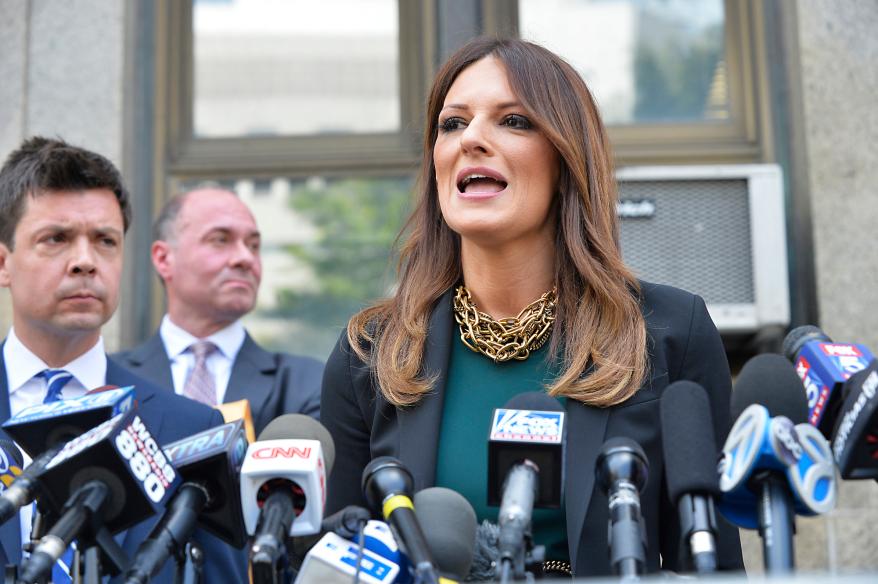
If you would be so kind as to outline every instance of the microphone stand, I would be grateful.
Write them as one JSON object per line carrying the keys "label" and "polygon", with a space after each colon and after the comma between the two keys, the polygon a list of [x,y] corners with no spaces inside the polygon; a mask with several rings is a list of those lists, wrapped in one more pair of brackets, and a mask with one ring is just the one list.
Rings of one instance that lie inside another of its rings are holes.
{"label": "microphone stand", "polygon": [[759,532],[762,537],[764,560],[766,572],[771,575],[792,573],[794,569],[794,515],[789,499],[788,487],[784,478],[771,471],[755,476],[761,483],[761,489],[758,508]]}
{"label": "microphone stand", "polygon": [[178,563],[178,577],[182,572],[183,584],[201,584],[203,580],[203,569],[205,558],[204,550],[199,543],[194,540],[190,540],[187,544],[185,550],[182,564]]}

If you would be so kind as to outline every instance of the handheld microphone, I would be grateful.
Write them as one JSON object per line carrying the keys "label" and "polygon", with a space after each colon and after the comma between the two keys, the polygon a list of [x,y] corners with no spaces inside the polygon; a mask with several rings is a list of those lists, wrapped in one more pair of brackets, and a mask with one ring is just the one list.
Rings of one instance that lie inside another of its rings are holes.
{"label": "handheld microphone", "polygon": [[237,401],[219,404],[214,407],[221,412],[225,422],[233,422],[238,420],[242,420],[244,424],[246,438],[249,444],[256,441],[255,427],[253,421],[249,400],[243,399]]}
{"label": "handheld microphone", "polygon": [[24,465],[23,457],[19,448],[11,440],[0,438],[0,493],[5,492],[10,486],[22,473],[22,468]]}
{"label": "handheld microphone", "polygon": [[684,560],[683,564],[699,573],[711,573],[717,570],[717,556],[716,541],[717,527],[714,506],[714,498],[720,495],[719,482],[716,471],[717,451],[709,401],[706,393],[702,386],[691,381],[676,381],[668,386],[661,397],[660,408],[663,453],[665,465],[665,478],[669,495],[679,511],[682,536],[681,549]]}
{"label": "handheld microphone", "polygon": [[842,387],[852,375],[864,369],[875,357],[864,345],[844,343],[836,343],[818,327],[810,325],[796,327],[785,338],[783,344],[784,356],[794,364],[796,372],[805,388],[808,407],[808,422],[818,428],[827,439],[831,439],[834,426],[843,400]]}
{"label": "handheld microphone", "polygon": [[[515,396],[502,408],[495,410],[488,445],[488,505],[501,504],[498,516],[499,532],[497,570],[502,582],[508,579],[510,570],[516,578],[524,577],[527,552],[533,547],[530,532],[533,507],[556,508],[561,504],[564,479],[564,429],[565,415],[558,401],[542,392],[527,392]],[[544,551],[539,547],[538,555]]]}
{"label": "handheld microphone", "polygon": [[[20,509],[32,503],[37,496],[39,480],[49,462],[60,450],[63,446],[59,445],[45,452],[32,461],[0,494],[0,525],[12,518],[16,517]],[[8,475],[4,475],[3,481],[4,485]]]}
{"label": "handheld microphone", "polygon": [[825,512],[834,506],[836,495],[835,473],[828,444],[817,429],[806,422],[807,407],[798,376],[792,366],[779,355],[764,354],[756,356],[745,364],[739,376],[732,397],[732,411],[741,411],[724,445],[720,469],[720,488],[723,494],[718,507],[724,516],[738,526],[751,529],[758,528],[763,540],[764,561],[767,570],[774,573],[790,572],[794,566],[793,551],[794,511],[807,516]]}
{"label": "handheld microphone", "polygon": [[81,435],[87,431],[121,413],[131,410],[134,405],[134,387],[126,387],[84,394],[80,397],[43,404],[39,404],[26,408],[4,423],[3,427],[7,432],[32,459],[52,446],[64,443]]}
{"label": "handheld microphone", "polygon": [[644,573],[646,558],[646,534],[640,506],[640,494],[648,481],[648,462],[645,454],[639,444],[630,438],[618,437],[607,440],[603,445],[596,461],[596,482],[609,498],[609,542],[610,566],[614,573],[625,579],[636,579]]}
{"label": "handheld microphone", "polygon": [[52,566],[76,537],[91,542],[103,538],[103,534],[118,532],[147,518],[166,504],[180,483],[180,478],[136,411],[132,410],[118,415],[67,443],[47,464],[39,479],[41,502],[60,519],[39,542],[31,555],[21,566],[20,580],[28,582],[35,581],[51,573]]}
{"label": "handheld microphone", "polygon": [[429,526],[429,534],[426,542],[443,578],[460,582],[464,581],[469,573],[474,558],[477,523],[475,511],[469,502],[460,494],[453,490],[441,487],[431,487],[417,492],[414,497],[415,513],[421,525]]}
{"label": "handheld microphone", "polygon": [[167,445],[165,451],[181,476],[182,484],[170,501],[166,512],[147,538],[140,546],[126,573],[126,583],[131,584],[145,584],[158,573],[175,550],[183,549],[194,533],[196,526],[200,525],[234,547],[240,548],[244,545],[243,520],[240,501],[238,476],[247,446],[243,420],[210,429]]}
{"label": "handheld microphone", "polygon": [[287,537],[319,533],[323,517],[326,477],[332,466],[335,454],[333,441],[325,427],[314,419],[300,414],[286,414],[270,422],[260,435],[259,440],[249,446],[241,470],[241,504],[247,534],[255,536],[249,553],[254,583],[274,582],[287,557],[285,543]]}
{"label": "handheld microphone", "polygon": [[414,512],[414,505],[412,500],[413,480],[411,473],[400,461],[392,457],[386,456],[373,459],[364,469],[362,479],[362,486],[365,498],[375,513],[379,513],[393,528],[398,540],[402,543],[412,564],[416,580],[428,584],[437,584],[439,579],[437,570],[419,522]]}

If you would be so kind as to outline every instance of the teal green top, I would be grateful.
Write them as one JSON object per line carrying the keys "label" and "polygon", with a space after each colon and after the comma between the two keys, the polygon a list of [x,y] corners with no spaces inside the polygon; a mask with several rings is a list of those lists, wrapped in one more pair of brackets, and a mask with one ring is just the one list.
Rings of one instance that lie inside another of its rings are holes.
{"label": "teal green top", "polygon": [[[463,495],[473,506],[480,523],[486,519],[496,524],[499,508],[487,506],[488,437],[494,409],[502,407],[513,397],[519,393],[543,389],[557,377],[560,367],[546,362],[548,351],[548,343],[523,361],[511,361],[498,364],[481,354],[472,351],[455,335],[451,352],[445,392],[436,471],[436,485],[452,489]],[[532,524],[535,544],[546,546],[547,559],[568,560],[565,512],[563,506],[558,509],[534,509]]]}

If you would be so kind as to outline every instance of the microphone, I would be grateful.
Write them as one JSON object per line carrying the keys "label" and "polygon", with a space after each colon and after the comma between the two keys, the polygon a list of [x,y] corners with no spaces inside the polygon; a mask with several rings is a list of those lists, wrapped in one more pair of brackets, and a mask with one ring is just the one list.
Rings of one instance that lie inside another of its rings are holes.
{"label": "microphone", "polygon": [[31,406],[23,410],[5,422],[3,427],[11,437],[33,459],[54,445],[65,443],[121,413],[129,411],[134,407],[134,387],[126,387],[89,393],[76,398]]}
{"label": "microphone", "polygon": [[52,566],[77,536],[84,549],[98,541],[111,560],[111,571],[128,562],[118,545],[107,549],[103,543],[116,544],[107,534],[121,531],[147,518],[166,504],[180,483],[180,478],[136,411],[132,410],[114,417],[67,443],[47,464],[39,479],[40,500],[54,515],[61,517],[36,546],[32,554],[21,566],[20,581],[33,582],[50,574]]}
{"label": "microphone", "polygon": [[717,527],[714,506],[714,497],[720,496],[719,483],[716,470],[717,451],[709,401],[706,393],[702,386],[691,381],[680,380],[670,384],[663,393],[660,404],[662,443],[665,466],[665,480],[671,501],[676,505],[680,515],[683,565],[700,573],[711,573],[717,570],[717,556],[716,541]]}
{"label": "microphone", "polygon": [[780,355],[764,354],[753,358],[745,364],[740,373],[732,397],[732,410],[739,413],[724,446],[720,467],[720,488],[723,494],[718,506],[724,516],[739,527],[758,529],[763,541],[764,560],[767,571],[774,573],[790,572],[794,566],[793,549],[794,511],[804,515],[813,515],[830,510],[835,505],[836,493],[835,472],[829,445],[817,429],[807,423],[807,407],[798,376],[792,366]]}
{"label": "microphone", "polygon": [[127,584],[145,584],[158,573],[175,550],[183,549],[194,533],[196,526],[200,525],[234,547],[240,548],[245,544],[238,477],[247,447],[243,420],[210,429],[167,445],[165,451],[181,476],[182,484],[170,501],[166,512],[139,548],[125,575]]}
{"label": "microphone", "polygon": [[321,532],[331,532],[335,533],[341,537],[349,540],[356,538],[362,526],[368,522],[371,518],[371,512],[362,507],[354,505],[348,505],[335,513],[323,519],[321,526]]}
{"label": "microphone", "polygon": [[413,566],[415,580],[428,584],[437,584],[439,580],[437,570],[418,519],[413,510],[414,506],[412,499],[413,479],[409,470],[398,460],[392,457],[386,456],[373,459],[364,469],[362,479],[362,487],[366,501],[375,513],[379,512],[384,519],[390,523],[396,535],[396,539],[402,543]]}
{"label": "microphone", "polygon": [[325,501],[326,474],[331,470],[335,454],[332,438],[324,426],[312,418],[299,414],[286,414],[270,422],[259,436],[259,440],[248,447],[241,470],[241,504],[247,533],[255,537],[249,553],[254,583],[275,582],[287,559],[285,543],[287,537],[316,534],[320,531]]}
{"label": "microphone", "polygon": [[866,368],[868,364],[874,360],[872,353],[863,345],[843,343],[836,343],[818,327],[810,325],[796,327],[785,338],[783,344],[784,356],[794,364],[796,372],[804,385],[807,397],[808,413],[808,421],[820,430],[827,439],[831,439],[834,426],[843,400],[842,387],[852,375]]}
{"label": "microphone", "polygon": [[22,468],[24,465],[22,454],[20,450],[11,440],[0,438],[0,493],[5,492],[10,486],[22,473]]}
{"label": "microphone", "polygon": [[[558,401],[541,392],[526,392],[513,397],[504,408],[495,409],[489,437],[488,452],[488,505],[500,505],[498,517],[499,530],[497,571],[502,581],[508,580],[510,570],[516,579],[524,577],[528,551],[533,548],[530,530],[533,507],[556,508],[561,504],[564,479],[564,429],[565,415]],[[533,560],[540,561],[544,551],[542,547],[535,549]]]}
{"label": "microphone", "polygon": [[[20,509],[32,503],[37,495],[39,480],[49,462],[63,446],[59,445],[45,452],[32,461],[0,494],[0,526],[13,517],[16,517]],[[3,482],[5,486],[8,475],[4,475]]]}
{"label": "microphone", "polygon": [[307,552],[294,584],[350,584],[356,576],[360,581],[369,584],[390,584],[399,581],[398,577],[402,575],[401,569],[398,564],[374,551],[360,546],[334,533],[328,532]]}
{"label": "microphone", "polygon": [[637,579],[645,571],[646,551],[646,534],[640,506],[640,494],[648,481],[648,463],[645,453],[638,443],[627,437],[617,437],[608,439],[603,445],[596,461],[596,481],[608,498],[609,502],[609,542],[610,566],[614,573],[625,579]]}
{"label": "microphone", "polygon": [[878,479],[878,468],[876,450],[878,439],[875,429],[878,424],[878,401],[875,397],[878,392],[878,364],[874,359],[864,370],[855,374],[845,383],[843,393],[843,403],[839,411],[832,438],[832,453],[843,479]]}
{"label": "microphone", "polygon": [[431,487],[417,492],[414,497],[415,513],[420,524],[429,527],[428,546],[443,578],[461,582],[465,580],[468,575],[474,559],[477,523],[475,512],[470,503],[460,494],[453,490],[441,487]]}

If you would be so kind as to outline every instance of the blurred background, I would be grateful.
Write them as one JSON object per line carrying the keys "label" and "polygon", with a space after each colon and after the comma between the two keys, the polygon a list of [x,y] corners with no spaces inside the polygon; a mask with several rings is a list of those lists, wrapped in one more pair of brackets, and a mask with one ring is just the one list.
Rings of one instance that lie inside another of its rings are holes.
{"label": "blurred background", "polygon": [[[791,326],[817,324],[836,340],[878,346],[878,315],[873,306],[878,288],[878,111],[878,1],[869,0],[197,0],[0,0],[0,153],[2,157],[33,133],[59,137],[105,154],[120,165],[134,199],[134,224],[129,234],[122,306],[104,334],[110,349],[135,345],[154,331],[163,312],[161,289],[148,261],[153,213],[169,195],[207,180],[235,189],[251,208],[263,233],[264,275],[257,308],[244,322],[260,344],[325,359],[350,315],[394,285],[392,244],[409,210],[421,145],[425,95],[434,72],[448,54],[474,35],[512,35],[536,41],[566,57],[590,84],[610,130],[620,177],[623,254],[641,277],[682,287],[704,296],[724,338],[733,367],[759,351],[774,350]],[[878,568],[878,541],[869,536],[878,520],[878,487],[849,481],[843,485],[839,509],[823,519],[799,520],[798,565],[805,569],[839,571]],[[758,539],[745,536],[749,567],[759,571]],[[7,295],[0,293],[0,325],[5,331],[11,319]]]}

